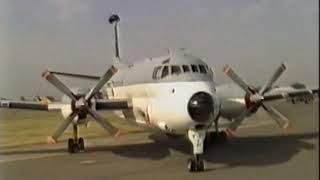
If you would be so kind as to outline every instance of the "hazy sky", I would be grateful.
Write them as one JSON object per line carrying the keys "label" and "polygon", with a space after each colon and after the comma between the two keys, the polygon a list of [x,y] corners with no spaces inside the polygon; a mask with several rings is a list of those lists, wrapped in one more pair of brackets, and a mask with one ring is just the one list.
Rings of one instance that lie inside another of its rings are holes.
{"label": "hazy sky", "polygon": [[[318,38],[319,40],[318,16],[319,12],[317,0],[196,0],[115,0],[111,1],[101,0],[0,0],[0,97],[12,97],[42,95],[55,95],[59,94],[57,90],[41,78],[41,72],[48,68],[52,70],[97,75],[102,74],[111,62],[113,55],[113,39],[112,26],[106,23],[106,18],[113,13],[118,13],[121,19],[120,26],[121,53],[125,61],[132,62],[152,56],[160,56],[166,54],[168,48],[186,48],[188,52],[200,57],[215,68],[218,83],[232,82],[222,74],[223,65],[230,64],[248,81],[254,83],[263,83],[283,60],[287,63],[288,70],[278,83],[282,84],[299,81],[318,86],[319,63]],[[70,86],[87,86],[90,84],[67,80]]]}

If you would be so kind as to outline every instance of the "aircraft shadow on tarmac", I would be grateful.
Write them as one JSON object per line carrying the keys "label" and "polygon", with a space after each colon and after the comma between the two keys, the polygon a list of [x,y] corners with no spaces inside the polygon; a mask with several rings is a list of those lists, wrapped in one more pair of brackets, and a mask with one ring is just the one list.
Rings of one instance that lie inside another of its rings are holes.
{"label": "aircraft shadow on tarmac", "polygon": [[[316,145],[305,141],[307,140],[319,138],[319,132],[314,132],[312,133],[308,133],[284,136],[270,136],[248,137],[240,137],[232,140],[225,144],[220,144],[209,146],[206,153],[204,156],[207,162],[225,164],[224,168],[229,168],[241,166],[263,166],[283,163],[291,159],[291,158],[302,150],[315,150]],[[155,142],[148,142],[140,144],[131,144],[111,146],[88,147],[85,153],[102,152],[106,152],[110,151],[120,156],[132,158],[138,158],[156,160],[162,159],[171,156],[170,148],[186,155],[191,154],[191,147],[187,140],[183,138],[176,139],[169,138],[155,134],[148,135]],[[62,148],[58,149],[49,149],[29,150],[25,150],[5,152],[0,152],[0,155],[29,154],[66,152],[66,148]]]}

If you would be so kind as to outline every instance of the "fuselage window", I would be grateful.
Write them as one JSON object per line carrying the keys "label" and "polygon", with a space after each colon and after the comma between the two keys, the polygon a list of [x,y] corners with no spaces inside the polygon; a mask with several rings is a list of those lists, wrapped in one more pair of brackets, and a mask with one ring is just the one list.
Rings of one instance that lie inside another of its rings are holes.
{"label": "fuselage window", "polygon": [[193,72],[198,72],[198,67],[195,65],[191,65],[191,68]]}
{"label": "fuselage window", "polygon": [[168,66],[164,66],[164,69],[163,67],[161,78],[162,78],[166,77],[169,73],[169,69]]}
{"label": "fuselage window", "polygon": [[201,73],[206,74],[206,69],[203,65],[199,65],[200,74]]}
{"label": "fuselage window", "polygon": [[175,66],[171,66],[171,74],[174,74],[179,75],[181,72],[180,66],[179,66],[173,65]]}
{"label": "fuselage window", "polygon": [[160,77],[161,67],[162,66],[157,66],[156,68],[155,66],[152,77],[154,79],[158,79]]}
{"label": "fuselage window", "polygon": [[184,73],[189,72],[190,72],[190,69],[188,65],[182,65],[182,68]]}

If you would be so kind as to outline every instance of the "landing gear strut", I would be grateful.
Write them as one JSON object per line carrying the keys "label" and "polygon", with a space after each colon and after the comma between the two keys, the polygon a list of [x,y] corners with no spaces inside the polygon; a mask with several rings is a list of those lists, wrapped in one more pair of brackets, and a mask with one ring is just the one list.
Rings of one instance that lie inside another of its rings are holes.
{"label": "landing gear strut", "polygon": [[80,151],[84,151],[85,147],[84,143],[84,139],[82,137],[78,138],[78,129],[77,125],[74,124],[73,127],[73,131],[74,139],[70,138],[68,140],[68,152],[71,153],[76,153]]}
{"label": "landing gear strut", "polygon": [[189,130],[188,133],[188,137],[193,146],[193,155],[188,161],[188,169],[190,172],[203,171],[205,170],[205,163],[202,157],[200,156],[203,154],[204,146],[204,140],[206,136],[206,132],[202,130]]}

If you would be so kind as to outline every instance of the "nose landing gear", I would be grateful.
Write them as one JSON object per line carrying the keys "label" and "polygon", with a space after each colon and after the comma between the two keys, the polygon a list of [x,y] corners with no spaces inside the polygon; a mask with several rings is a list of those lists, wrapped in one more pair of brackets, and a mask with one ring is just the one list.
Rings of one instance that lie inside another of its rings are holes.
{"label": "nose landing gear", "polygon": [[188,161],[188,165],[187,165],[189,172],[197,172],[204,171],[205,169],[205,162],[201,156],[203,154],[204,146],[204,140],[206,136],[206,131],[202,130],[189,130],[188,133],[188,137],[193,146],[193,155]]}

